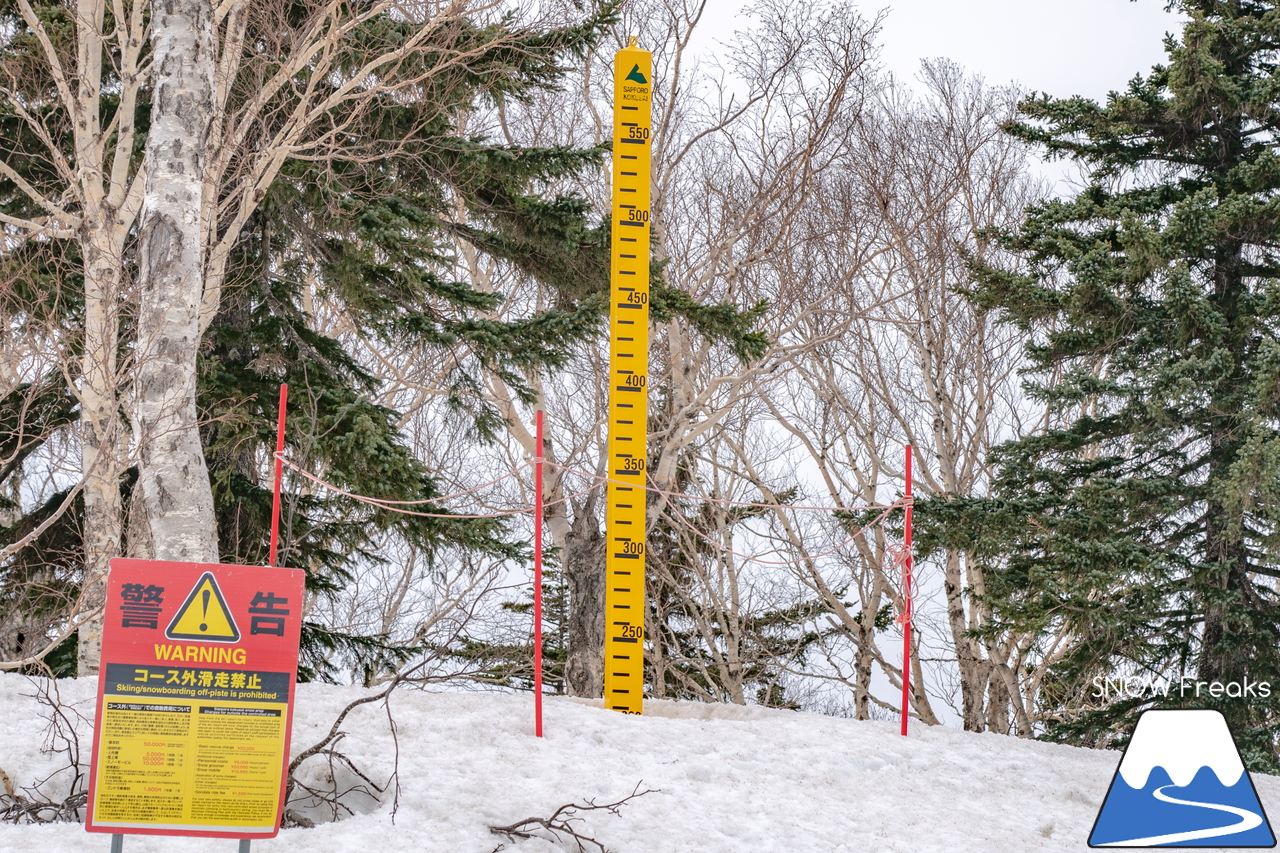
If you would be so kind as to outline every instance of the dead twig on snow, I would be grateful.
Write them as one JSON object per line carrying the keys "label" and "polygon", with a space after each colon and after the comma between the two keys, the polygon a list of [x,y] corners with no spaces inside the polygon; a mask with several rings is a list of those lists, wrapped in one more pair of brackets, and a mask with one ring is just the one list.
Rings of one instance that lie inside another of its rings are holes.
{"label": "dead twig on snow", "polygon": [[[40,713],[48,721],[42,753],[63,756],[63,764],[50,775],[30,786],[16,789],[7,773],[0,769],[3,791],[0,795],[0,821],[17,824],[33,824],[63,822],[78,822],[87,800],[86,769],[81,759],[77,726],[88,726],[88,721],[77,709],[62,702],[55,679],[31,679],[36,691],[34,697],[46,710]],[[59,794],[48,793],[50,788],[58,790]]]}
{"label": "dead twig on snow", "polygon": [[[583,823],[580,812],[603,811],[617,816],[621,807],[632,800],[650,793],[659,792],[655,789],[641,789],[642,780],[629,795],[613,803],[598,804],[592,799],[586,800],[584,804],[571,803],[560,806],[548,818],[530,817],[506,826],[489,826],[491,833],[505,836],[512,840],[540,837],[535,833],[541,830],[550,834],[555,841],[560,841],[562,835],[567,836],[575,842],[579,853],[586,853],[590,844],[600,853],[610,853],[600,841],[579,831],[574,825]],[[493,853],[501,849],[506,845],[500,845]]]}

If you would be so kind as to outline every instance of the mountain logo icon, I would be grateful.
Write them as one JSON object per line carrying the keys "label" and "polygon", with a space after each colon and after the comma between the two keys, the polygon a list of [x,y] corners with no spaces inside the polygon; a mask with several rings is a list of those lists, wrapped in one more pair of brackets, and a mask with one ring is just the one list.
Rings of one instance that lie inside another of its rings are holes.
{"label": "mountain logo icon", "polygon": [[640,69],[638,62],[627,75],[625,80],[635,82],[643,85],[647,85],[648,81]]}
{"label": "mountain logo icon", "polygon": [[1149,710],[1142,714],[1111,783],[1087,843],[1092,847],[1173,847],[1270,848],[1276,846],[1275,837],[1224,717],[1215,710]]}

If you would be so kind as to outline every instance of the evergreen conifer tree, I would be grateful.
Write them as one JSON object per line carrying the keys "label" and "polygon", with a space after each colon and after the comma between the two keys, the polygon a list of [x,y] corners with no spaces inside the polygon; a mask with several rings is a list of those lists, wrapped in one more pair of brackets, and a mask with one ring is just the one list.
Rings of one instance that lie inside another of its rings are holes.
{"label": "evergreen conifer tree", "polygon": [[[1099,701],[1092,679],[1120,674],[1171,677],[1174,689],[1160,703],[1219,708],[1227,714],[1252,767],[1276,768],[1276,726],[1280,721],[1280,560],[1280,165],[1280,8],[1258,0],[1180,0],[1175,4],[1189,19],[1180,38],[1166,38],[1168,61],[1100,105],[1084,98],[1031,97],[1009,132],[1087,169],[1088,185],[1075,195],[1030,207],[1021,228],[998,237],[1025,265],[1018,270],[977,268],[974,298],[1028,333],[1029,393],[1053,413],[1049,429],[998,448],[995,499],[973,503],[937,501],[916,516],[929,525],[925,545],[951,541],[992,560],[986,594],[997,614],[989,630],[1065,630],[1068,640],[1041,696],[1050,736],[1085,742],[1105,741],[1129,726],[1151,697]],[[1271,682],[1271,697],[1185,692],[1178,688],[1182,676],[1201,682]]]}
{"label": "evergreen conifer tree", "polygon": [[[598,164],[604,150],[497,145],[460,130],[464,115],[489,103],[558,84],[565,62],[580,58],[614,18],[614,4],[605,0],[572,26],[519,28],[512,21],[458,23],[475,43],[466,60],[427,76],[415,102],[388,91],[328,162],[292,161],[283,169],[238,242],[220,310],[205,336],[201,357],[199,399],[204,444],[214,487],[222,558],[228,562],[265,563],[271,504],[269,470],[278,385],[288,381],[298,404],[289,425],[302,464],[325,467],[326,478],[356,492],[401,501],[437,496],[436,478],[408,449],[398,429],[399,414],[372,401],[381,382],[340,339],[324,335],[303,308],[305,297],[328,299],[380,344],[420,343],[431,353],[461,348],[466,354],[448,390],[455,407],[472,416],[479,436],[491,434],[497,416],[476,401],[479,370],[493,370],[527,400],[529,373],[561,362],[569,340],[599,326],[607,277],[606,234],[591,224],[589,207],[581,198],[543,197],[547,182]],[[292,501],[284,561],[307,567],[312,592],[340,590],[361,561],[376,560],[378,536],[390,531],[433,553],[451,547],[515,559],[528,550],[495,521],[417,518],[376,511],[331,494]],[[70,355],[76,346],[83,286],[75,244],[27,241],[0,252],[5,287],[0,291],[6,320],[58,329]],[[56,623],[74,591],[83,556],[76,544],[80,505],[0,568],[0,622]],[[505,322],[486,316],[502,300],[450,275],[453,236],[464,236],[553,288],[573,286],[580,295],[551,310]],[[20,479],[23,463],[74,424],[79,414],[56,369],[43,389],[25,383],[0,402],[15,431],[0,482]],[[322,675],[336,664],[376,672],[410,651],[388,647],[383,638],[346,636],[309,623],[304,629],[304,676]],[[48,182],[56,177],[14,109],[0,109],[0,136],[22,174]],[[347,43],[355,63],[371,38],[384,45],[412,35],[410,25],[388,13],[371,19]],[[0,543],[16,541],[62,503],[61,492],[27,514],[10,498]],[[40,49],[12,4],[0,2],[0,19],[12,31],[13,62]],[[0,210],[35,215],[16,182],[0,179]],[[50,21],[74,14],[59,3],[38,4]],[[473,217],[465,226],[455,223],[459,198]],[[135,474],[120,484],[127,504]],[[146,542],[132,542],[134,556],[146,556]],[[38,59],[21,66],[34,73],[42,69]],[[136,122],[146,128],[145,99]],[[308,280],[321,292],[303,296]]]}
{"label": "evergreen conifer tree", "polygon": [[[330,161],[290,160],[262,199],[236,245],[218,310],[201,349],[198,397],[205,451],[213,486],[223,561],[265,564],[271,507],[269,471],[279,383],[288,382],[296,405],[289,417],[289,454],[349,491],[394,500],[425,500],[440,494],[432,471],[412,455],[398,429],[399,413],[373,402],[381,380],[341,338],[325,335],[304,305],[317,296],[345,314],[370,341],[458,359],[446,389],[452,406],[470,419],[480,440],[493,435],[498,416],[481,400],[482,372],[496,373],[527,402],[533,399],[530,376],[564,362],[571,344],[601,330],[607,310],[609,232],[581,197],[548,195],[551,182],[599,166],[607,150],[503,145],[464,131],[467,114],[560,82],[565,63],[579,61],[616,15],[616,2],[601,0],[571,26],[520,29],[511,21],[457,23],[475,46],[445,72],[425,75],[416,101],[390,91],[349,127]],[[290,502],[282,564],[307,567],[313,592],[337,592],[364,561],[377,560],[385,535],[397,536],[432,555],[453,548],[518,560],[528,549],[493,520],[419,518],[374,510],[338,495],[317,494]],[[69,356],[75,352],[84,286],[74,242],[28,243],[0,249],[1,299],[6,320],[59,328]],[[56,623],[81,571],[77,509],[0,567],[0,630],[9,615],[43,614],[46,625]],[[0,401],[0,423],[14,422],[17,439],[6,445],[0,487],[22,475],[22,462],[72,428],[79,414],[58,370],[43,388],[27,384]],[[459,238],[536,280],[555,294],[553,307],[509,320],[492,319],[502,295],[480,291],[455,273],[452,240]],[[377,674],[413,650],[392,647],[385,638],[348,636],[310,624],[304,627],[304,677],[322,676],[336,665]],[[760,351],[764,339],[750,330],[755,316],[724,305],[702,305],[655,280],[652,308],[657,319],[679,314],[742,354]],[[15,110],[0,107],[0,144],[10,151],[23,179],[53,193],[57,175]],[[8,28],[12,62],[37,75],[41,48],[11,2],[0,0],[0,26]],[[61,492],[25,514],[15,502],[0,496],[0,545],[18,540],[62,503]],[[386,13],[368,21],[349,41],[353,64],[372,40],[382,44],[409,37],[409,24]],[[23,216],[40,215],[13,180],[0,175],[0,211]],[[31,599],[31,579],[57,577],[57,598]],[[73,13],[61,2],[36,3],[43,18],[65,24]],[[135,123],[145,131],[148,106],[144,98]],[[135,474],[120,483],[126,506]],[[32,78],[31,88],[52,87],[52,81]],[[117,105],[108,96],[102,110],[109,116]],[[133,543],[134,555],[145,556],[145,543]]]}

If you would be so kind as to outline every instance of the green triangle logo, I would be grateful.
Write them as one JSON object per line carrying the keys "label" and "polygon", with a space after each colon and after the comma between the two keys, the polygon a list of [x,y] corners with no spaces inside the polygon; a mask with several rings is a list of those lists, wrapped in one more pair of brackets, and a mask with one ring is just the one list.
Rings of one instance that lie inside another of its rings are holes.
{"label": "green triangle logo", "polygon": [[647,85],[648,81],[640,71],[638,62],[628,74],[625,79],[629,81],[632,81],[640,84]]}

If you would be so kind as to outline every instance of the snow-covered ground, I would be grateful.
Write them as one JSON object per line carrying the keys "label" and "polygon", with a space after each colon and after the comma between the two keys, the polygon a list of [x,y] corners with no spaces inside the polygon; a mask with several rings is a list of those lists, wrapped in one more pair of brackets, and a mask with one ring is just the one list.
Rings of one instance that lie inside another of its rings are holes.
{"label": "snow-covered ground", "polygon": [[[658,791],[630,802],[618,816],[587,814],[582,828],[617,853],[882,851],[1015,853],[1082,850],[1120,755],[917,725],[905,740],[894,725],[755,708],[648,701],[644,717],[629,717],[575,699],[547,698],[544,740],[532,737],[532,699],[526,696],[406,691],[395,695],[391,705],[399,732],[401,802],[393,823],[390,803],[364,802],[364,813],[312,829],[287,829],[274,839],[254,842],[254,853],[357,851],[361,853],[489,853],[505,842],[505,853],[546,853],[576,849],[571,842],[509,841],[490,834],[486,827],[549,814],[562,803],[621,799],[639,783]],[[28,785],[54,768],[40,750],[43,727],[28,679],[0,674],[0,765],[18,786]],[[343,750],[379,784],[392,773],[394,745],[384,709],[376,704],[360,707],[348,720]],[[109,836],[86,834],[79,825],[23,826],[0,825],[0,851],[107,851]],[[302,684],[296,706],[292,748],[297,752],[319,739],[342,707],[364,690]],[[128,836],[125,853],[233,853],[234,840]],[[60,682],[62,697],[92,715],[94,682]],[[1254,776],[1259,796],[1272,815],[1280,813],[1280,778]],[[313,780],[325,767],[314,759]]]}

